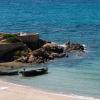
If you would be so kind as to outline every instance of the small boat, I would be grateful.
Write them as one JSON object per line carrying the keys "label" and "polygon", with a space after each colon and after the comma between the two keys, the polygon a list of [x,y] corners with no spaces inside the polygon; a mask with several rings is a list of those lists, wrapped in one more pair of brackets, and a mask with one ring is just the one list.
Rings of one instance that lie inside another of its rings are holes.
{"label": "small boat", "polygon": [[0,75],[8,75],[9,76],[14,75],[18,75],[18,71],[16,70],[3,70],[5,71],[0,71]]}
{"label": "small boat", "polygon": [[26,69],[28,70],[24,69],[25,70],[21,72],[22,74],[22,76],[28,77],[40,75],[45,74],[47,73],[48,69],[47,67],[41,67],[43,68],[33,69]]}

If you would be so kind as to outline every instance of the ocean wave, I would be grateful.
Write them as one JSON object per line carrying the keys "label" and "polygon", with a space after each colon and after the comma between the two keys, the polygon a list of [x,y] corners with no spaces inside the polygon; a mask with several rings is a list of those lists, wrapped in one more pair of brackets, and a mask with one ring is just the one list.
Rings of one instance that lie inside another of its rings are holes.
{"label": "ocean wave", "polygon": [[67,98],[71,98],[73,100],[100,100],[100,99],[92,97],[84,96],[83,96],[72,94],[67,95],[62,93],[56,93],[46,92],[46,94],[49,94],[59,96],[63,96]]}

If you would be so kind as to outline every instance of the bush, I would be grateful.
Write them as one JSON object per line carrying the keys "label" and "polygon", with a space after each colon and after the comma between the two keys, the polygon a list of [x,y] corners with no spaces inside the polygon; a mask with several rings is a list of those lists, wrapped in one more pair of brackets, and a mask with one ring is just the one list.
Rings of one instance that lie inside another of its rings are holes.
{"label": "bush", "polygon": [[13,43],[20,42],[19,38],[18,40],[16,34],[3,34],[3,38],[6,39],[7,42],[9,43]]}
{"label": "bush", "polygon": [[16,38],[16,35],[14,34],[3,34],[3,38],[7,39],[12,38]]}

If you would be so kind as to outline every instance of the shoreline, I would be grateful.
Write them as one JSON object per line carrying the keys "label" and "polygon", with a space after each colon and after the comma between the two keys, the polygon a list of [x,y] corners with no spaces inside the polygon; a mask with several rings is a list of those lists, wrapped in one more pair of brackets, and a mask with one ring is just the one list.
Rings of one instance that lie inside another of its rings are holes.
{"label": "shoreline", "polygon": [[30,86],[22,85],[17,84],[8,82],[9,81],[3,80],[1,78],[0,83],[0,93],[1,91],[0,96],[1,99],[2,97],[2,100],[8,100],[12,99],[17,100],[23,100],[21,99],[28,100],[34,100],[32,99],[37,100],[45,100],[43,99],[48,100],[100,100],[100,99],[99,99],[92,97],[82,96],[71,94],[63,94],[59,93],[51,92],[44,90],[37,89]]}

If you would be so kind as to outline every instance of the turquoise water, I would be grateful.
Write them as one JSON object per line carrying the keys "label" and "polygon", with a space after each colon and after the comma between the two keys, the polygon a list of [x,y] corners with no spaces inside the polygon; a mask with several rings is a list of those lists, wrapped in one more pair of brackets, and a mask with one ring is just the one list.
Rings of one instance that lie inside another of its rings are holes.
{"label": "turquoise water", "polygon": [[56,42],[60,44],[61,44],[69,40],[73,41],[74,42],[78,42],[86,45],[86,53],[81,56],[80,57],[76,55],[72,55],[71,54],[69,58],[56,59],[53,61],[48,62],[46,65],[49,69],[49,73],[45,75],[40,76],[31,78],[25,78],[11,77],[10,79],[15,82],[18,81],[23,84],[23,83],[37,88],[49,90],[58,92],[88,96],[92,96],[95,97],[100,98],[100,2],[96,0],[97,1],[85,0],[71,0],[70,2],[66,0],[60,1],[62,0],[8,0],[0,0],[0,31],[5,32],[18,32],[22,31],[29,32],[39,32],[41,37],[41,38]]}

